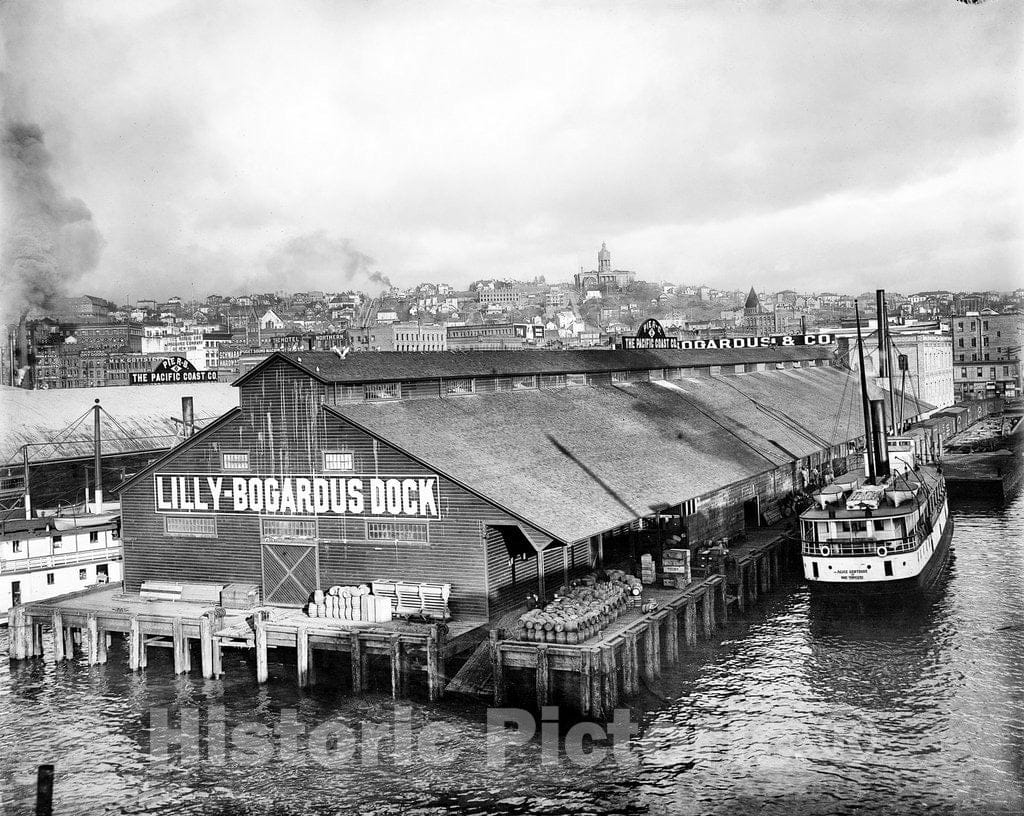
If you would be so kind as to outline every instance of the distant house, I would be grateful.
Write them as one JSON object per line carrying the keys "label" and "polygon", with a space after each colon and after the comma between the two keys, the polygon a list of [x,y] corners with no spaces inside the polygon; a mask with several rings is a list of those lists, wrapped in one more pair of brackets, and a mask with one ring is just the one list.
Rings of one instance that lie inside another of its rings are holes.
{"label": "distant house", "polygon": [[283,329],[285,324],[283,320],[271,309],[268,309],[260,319],[260,328],[264,330],[277,329]]}

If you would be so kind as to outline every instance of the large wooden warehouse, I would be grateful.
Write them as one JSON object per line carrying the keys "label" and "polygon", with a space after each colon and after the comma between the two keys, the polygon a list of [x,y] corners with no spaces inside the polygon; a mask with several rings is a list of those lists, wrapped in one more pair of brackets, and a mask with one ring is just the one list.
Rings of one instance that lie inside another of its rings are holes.
{"label": "large wooden warehouse", "polygon": [[390,579],[451,584],[452,614],[488,617],[518,605],[528,593],[560,584],[568,574],[591,568],[601,551],[603,537],[673,513],[693,543],[755,524],[792,490],[799,468],[846,456],[863,431],[852,375],[830,364],[829,347],[665,351],[386,353],[276,353],[237,381],[239,405],[121,485],[126,589],[132,593],[151,580],[217,584],[257,584],[264,603],[300,606],[315,588]]}

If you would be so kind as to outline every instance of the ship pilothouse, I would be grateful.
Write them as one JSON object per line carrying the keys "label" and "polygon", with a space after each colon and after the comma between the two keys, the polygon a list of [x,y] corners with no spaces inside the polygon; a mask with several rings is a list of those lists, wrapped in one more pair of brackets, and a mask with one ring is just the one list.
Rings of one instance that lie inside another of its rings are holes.
{"label": "ship pilothouse", "polygon": [[[887,436],[884,400],[868,398],[859,320],[857,328],[865,435],[865,459],[863,471],[844,474],[814,494],[815,503],[801,514],[801,543],[804,576],[813,590],[840,595],[848,591],[887,594],[932,584],[947,560],[952,532],[942,471],[935,463],[922,461],[912,438]],[[885,342],[884,320],[880,320],[880,350]],[[879,315],[884,315],[884,292],[879,292]]]}

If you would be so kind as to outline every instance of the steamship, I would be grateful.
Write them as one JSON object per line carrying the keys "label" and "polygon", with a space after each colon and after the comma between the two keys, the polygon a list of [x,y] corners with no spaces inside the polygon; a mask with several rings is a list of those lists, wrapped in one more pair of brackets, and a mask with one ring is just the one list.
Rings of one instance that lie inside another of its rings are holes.
{"label": "steamship", "polygon": [[[948,509],[944,477],[936,461],[924,461],[912,438],[888,437],[883,399],[868,399],[859,317],[857,332],[866,445],[864,471],[847,473],[814,494],[814,504],[799,516],[804,577],[814,593],[826,596],[861,595],[893,596],[932,585],[939,578],[948,559],[953,526]],[[879,331],[884,337],[884,293],[879,293]]]}

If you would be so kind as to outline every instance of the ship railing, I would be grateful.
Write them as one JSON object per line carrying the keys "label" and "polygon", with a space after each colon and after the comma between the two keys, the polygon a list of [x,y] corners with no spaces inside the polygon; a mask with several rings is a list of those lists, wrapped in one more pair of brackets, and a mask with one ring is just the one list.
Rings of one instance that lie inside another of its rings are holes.
{"label": "ship railing", "polygon": [[[897,554],[911,552],[918,548],[921,539],[915,535],[906,538],[894,539],[833,539],[815,542],[802,541],[802,555],[823,557],[838,556],[855,556],[878,555],[879,548],[884,547],[887,554]],[[822,548],[827,548],[823,553]]]}
{"label": "ship railing", "polygon": [[0,573],[8,574],[13,573],[21,573],[99,561],[114,561],[121,560],[123,556],[123,548],[118,545],[107,547],[81,550],[76,552],[58,553],[26,558],[0,558]]}

